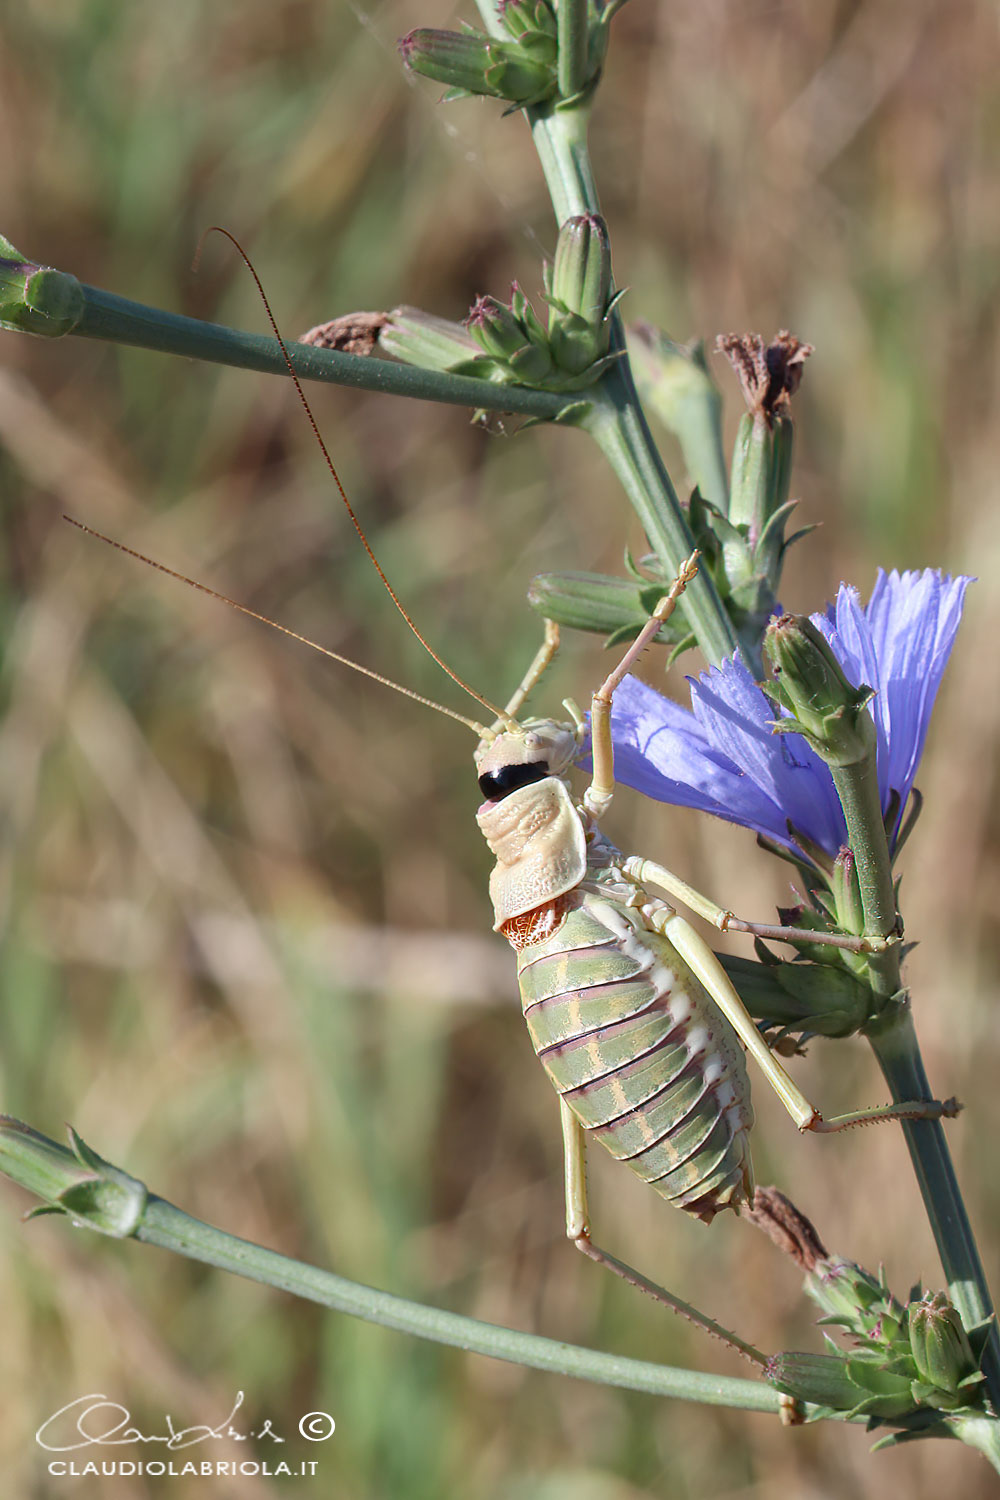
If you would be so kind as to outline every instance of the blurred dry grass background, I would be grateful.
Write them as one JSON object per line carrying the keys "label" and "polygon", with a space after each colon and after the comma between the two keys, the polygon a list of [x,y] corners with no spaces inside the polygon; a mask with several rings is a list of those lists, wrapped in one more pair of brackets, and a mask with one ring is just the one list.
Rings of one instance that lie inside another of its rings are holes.
{"label": "blurred dry grass background", "polygon": [[[3,1108],[58,1136],[63,1121],[181,1206],[238,1233],[368,1282],[484,1317],[635,1355],[743,1373],[731,1357],[635,1299],[564,1246],[556,1103],[529,1053],[506,946],[491,937],[468,743],[461,731],[81,537],[58,519],[65,509],[421,690],[448,695],[379,595],[286,383],[73,340],[55,346],[6,335],[0,384],[2,503]],[[989,1142],[1000,1128],[996,1007],[998,637],[998,251],[996,13],[981,0],[636,0],[618,19],[592,141],[629,315],[652,317],[677,337],[788,326],[818,347],[801,390],[795,491],[824,530],[792,556],[785,604],[817,608],[844,576],[868,590],[876,565],[940,566],[979,574],[920,780],[929,806],[903,864],[911,979],[933,1084],[969,1104],[951,1136],[995,1286],[999,1185]],[[249,279],[220,240],[189,270],[198,234],[217,221],[243,238],[289,335],[338,312],[410,302],[459,318],[477,291],[538,287],[554,231],[526,130],[488,103],[439,108],[433,86],[407,82],[392,47],[413,25],[456,23],[440,0],[341,5],[328,0],[180,0],[163,7],[27,0],[5,10],[0,58],[1,227],[25,253],[125,295],[252,328],[264,325]],[[865,1433],[828,1426],[789,1434],[768,1419],[667,1404],[495,1365],[349,1321],[150,1250],[18,1220],[24,1196],[0,1185],[0,1468],[10,1495],[49,1494],[31,1434],[42,1417],[85,1390],[125,1400],[142,1426],[219,1418],[243,1388],[251,1411],[290,1435],[301,1412],[330,1409],[339,1432],[319,1457],[321,1491],[360,1500],[824,1497],[987,1495],[995,1481],[975,1455],[931,1445],[869,1459]],[[538,634],[522,602],[528,575],[548,566],[613,567],[636,530],[605,466],[577,433],[483,434],[460,411],[325,389],[312,397],[343,476],[398,591],[459,670],[496,696],[517,679]],[[769,1348],[813,1340],[794,1274],[738,1223],[690,1224],[605,1159],[591,1166],[597,1222],[611,1247]],[[802,1142],[759,1085],[758,1176],[790,1191],[837,1250],[887,1267],[896,1290],[940,1275],[898,1132]],[[624,845],[660,855],[727,904],[763,915],[781,879],[744,834],[622,796],[611,827]],[[818,1046],[800,1071],[831,1108],[883,1095],[863,1045]],[[572,641],[549,692],[585,696],[603,661],[594,641]],[[77,1492],[147,1497],[161,1482],[117,1479]],[[241,1498],[283,1492],[281,1484],[233,1478],[212,1492]],[[721,369],[732,424],[739,400]]]}

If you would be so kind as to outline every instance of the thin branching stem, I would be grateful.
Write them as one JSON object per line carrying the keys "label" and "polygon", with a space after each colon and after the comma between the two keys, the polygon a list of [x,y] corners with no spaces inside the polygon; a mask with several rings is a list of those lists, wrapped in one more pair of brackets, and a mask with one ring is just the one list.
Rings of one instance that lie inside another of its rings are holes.
{"label": "thin branching stem", "polygon": [[402,1332],[472,1352],[533,1368],[659,1396],[774,1414],[781,1409],[777,1389],[760,1381],[713,1376],[609,1354],[485,1322],[423,1304],[358,1283],[244,1240],[191,1216],[147,1190],[143,1183],[99,1156],[71,1129],[72,1150],[7,1116],[0,1116],[0,1172],[42,1200],[40,1212],[68,1214],[77,1226],[94,1229],[120,1239],[134,1239],[244,1277],[334,1310]]}
{"label": "thin branching stem", "polygon": [[[279,344],[275,339],[156,309],[81,283],[85,301],[83,317],[74,332],[79,335],[287,377],[289,372]],[[304,380],[322,381],[383,393],[544,418],[555,418],[568,403],[566,396],[514,386],[493,384],[483,380],[286,341],[287,352],[297,375]]]}
{"label": "thin branching stem", "polygon": [[779,1394],[767,1384],[738,1378],[723,1378],[608,1354],[485,1322],[429,1306],[357,1283],[239,1239],[188,1215],[162,1199],[152,1198],[135,1238],[285,1291],[297,1296],[401,1332],[528,1367],[665,1397],[772,1413],[780,1408]]}

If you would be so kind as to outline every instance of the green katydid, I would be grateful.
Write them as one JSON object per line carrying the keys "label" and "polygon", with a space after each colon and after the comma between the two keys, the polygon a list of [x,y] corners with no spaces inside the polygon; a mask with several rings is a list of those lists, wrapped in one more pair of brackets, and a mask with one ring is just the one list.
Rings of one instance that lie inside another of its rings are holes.
{"label": "green katydid", "polygon": [[[489,883],[496,923],[515,949],[522,1005],[533,1046],[559,1096],[564,1146],[566,1235],[582,1252],[762,1363],[759,1352],[592,1243],[585,1182],[586,1139],[591,1135],[671,1203],[708,1222],[723,1208],[750,1209],[754,1190],[748,1134],[754,1120],[743,1049],[751,1053],[800,1130],[831,1132],[868,1121],[938,1117],[958,1112],[954,1102],[919,1100],[823,1119],[772,1053],[710,946],[671,905],[648,888],[660,888],[715,925],[777,940],[818,941],[858,951],[880,946],[866,939],[745,921],[724,910],[654,861],[622,854],[599,830],[615,791],[610,715],[614,692],[673,610],[697,566],[697,553],[689,557],[634,642],[592,698],[590,727],[573,701],[565,700],[569,721],[516,717],[558,649],[558,628],[548,621],[543,644],[506,708],[498,709],[461,679],[425,640],[384,575],[346,494],[290,363],[290,374],[360,540],[403,620],[442,669],[495,717],[488,727],[440,705],[100,533],[91,534],[472,729],[479,739],[474,758],[484,797],[476,819],[497,861]],[[593,775],[581,800],[571,793],[569,776],[590,735]]]}

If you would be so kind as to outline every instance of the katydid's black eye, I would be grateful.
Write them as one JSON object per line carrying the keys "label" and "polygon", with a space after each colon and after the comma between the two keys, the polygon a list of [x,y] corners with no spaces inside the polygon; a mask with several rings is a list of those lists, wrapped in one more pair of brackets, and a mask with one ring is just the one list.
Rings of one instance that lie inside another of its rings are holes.
{"label": "katydid's black eye", "polygon": [[516,790],[548,777],[550,773],[547,762],[540,761],[535,763],[508,765],[493,772],[488,772],[479,777],[479,786],[484,796],[491,800],[499,800]]}

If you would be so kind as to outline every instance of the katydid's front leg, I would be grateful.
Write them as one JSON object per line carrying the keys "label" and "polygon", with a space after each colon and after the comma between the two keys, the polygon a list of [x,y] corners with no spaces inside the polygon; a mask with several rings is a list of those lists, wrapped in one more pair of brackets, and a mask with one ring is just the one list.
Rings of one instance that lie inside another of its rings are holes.
{"label": "katydid's front leg", "polygon": [[739,931],[775,941],[815,943],[861,953],[881,953],[901,940],[898,933],[879,939],[749,921],[735,916],[732,912],[721,907],[659,863],[631,855],[624,866],[625,873],[639,884],[653,884],[678,899],[689,909],[722,931]]}
{"label": "katydid's front leg", "polygon": [[564,1154],[566,1233],[571,1242],[593,1261],[604,1266],[631,1285],[721,1340],[760,1368],[766,1365],[766,1358],[760,1351],[689,1304],[648,1279],[629,1265],[617,1259],[593,1243],[590,1236],[586,1181],[586,1133],[564,1099],[560,1098],[560,1105]]}
{"label": "katydid's front leg", "polygon": [[[651,927],[666,938],[707,990],[753,1057],[799,1129],[823,1133],[831,1133],[856,1125],[886,1120],[925,1119],[956,1116],[961,1107],[956,1101],[918,1100],[862,1110],[826,1119],[801,1091],[769,1048],[715,953],[695,929],[666,903],[654,897],[642,909]],[[636,880],[628,868],[627,860],[624,872],[629,879]]]}
{"label": "katydid's front leg", "polygon": [[593,768],[591,783],[584,796],[584,807],[598,821],[610,806],[615,791],[613,746],[611,732],[611,709],[614,692],[675,609],[678,599],[697,572],[697,550],[682,565],[676,578],[667,593],[660,601],[618,665],[592,697],[591,730]]}

